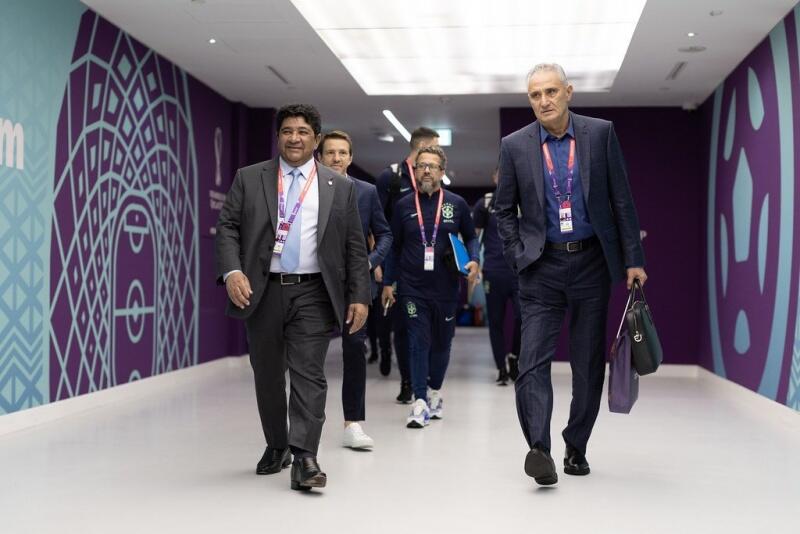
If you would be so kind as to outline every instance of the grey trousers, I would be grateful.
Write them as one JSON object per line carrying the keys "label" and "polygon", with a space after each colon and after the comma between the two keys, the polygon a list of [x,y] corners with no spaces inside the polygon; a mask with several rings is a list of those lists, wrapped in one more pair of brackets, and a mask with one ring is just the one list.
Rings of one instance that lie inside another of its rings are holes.
{"label": "grey trousers", "polygon": [[[270,281],[265,294],[246,323],[251,363],[254,373],[257,402],[262,426],[267,445],[277,449],[291,446],[306,450],[316,455],[325,418],[327,384],[324,374],[324,363],[333,328],[336,321],[333,309],[322,278],[293,285],[282,286],[279,281]],[[290,390],[288,405],[289,424],[287,429],[287,401],[285,389],[285,374],[289,368]]]}

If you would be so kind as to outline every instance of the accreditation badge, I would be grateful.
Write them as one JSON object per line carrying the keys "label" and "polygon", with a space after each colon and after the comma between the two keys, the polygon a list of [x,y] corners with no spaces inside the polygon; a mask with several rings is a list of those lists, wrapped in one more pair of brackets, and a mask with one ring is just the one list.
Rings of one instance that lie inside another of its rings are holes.
{"label": "accreditation badge", "polygon": [[282,251],[288,235],[290,229],[290,225],[286,222],[280,222],[276,233],[275,240],[273,248],[273,254],[279,256],[281,255]]}
{"label": "accreditation badge", "polygon": [[434,247],[430,246],[426,246],[424,252],[424,271],[434,271]]}
{"label": "accreditation badge", "polygon": [[573,224],[571,206],[571,200],[564,200],[560,205],[559,209],[559,213],[560,229],[561,233],[569,233],[573,232]]}

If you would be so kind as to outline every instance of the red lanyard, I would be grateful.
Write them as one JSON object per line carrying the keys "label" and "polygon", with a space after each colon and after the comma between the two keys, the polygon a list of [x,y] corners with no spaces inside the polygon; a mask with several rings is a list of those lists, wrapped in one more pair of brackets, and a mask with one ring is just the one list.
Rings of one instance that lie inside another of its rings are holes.
{"label": "red lanyard", "polygon": [[[549,176],[551,177],[553,191],[559,204],[561,203],[561,193],[559,188],[553,161],[551,157],[547,141],[542,146],[542,147]],[[575,153],[575,139],[571,137],[567,169],[567,190],[566,194],[567,200],[571,200],[572,188],[574,169]]]}
{"label": "red lanyard", "polygon": [[[278,186],[279,208],[279,216],[282,221],[286,222],[291,226],[300,208],[317,172],[316,164],[315,163],[305,185],[292,211],[288,220],[286,220],[286,200],[284,196],[283,185],[283,174],[282,169],[279,164],[278,173]],[[295,175],[294,179],[298,179],[299,177]]]}
{"label": "red lanyard", "polygon": [[433,232],[431,241],[429,245],[426,239],[423,218],[419,200],[419,192],[415,192],[415,200],[419,225],[423,247],[435,246],[441,215],[441,211],[444,194],[443,189],[439,188],[439,194],[438,205],[435,219]]}
{"label": "red lanyard", "polygon": [[408,159],[407,158],[406,163],[409,172],[410,180],[413,188],[415,192],[417,191],[417,187],[413,167]]}

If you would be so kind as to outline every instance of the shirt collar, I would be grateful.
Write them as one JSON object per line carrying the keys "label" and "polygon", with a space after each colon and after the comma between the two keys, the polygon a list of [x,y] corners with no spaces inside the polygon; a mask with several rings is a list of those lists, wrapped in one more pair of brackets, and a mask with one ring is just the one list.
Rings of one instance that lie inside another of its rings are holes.
{"label": "shirt collar", "polygon": [[[299,167],[300,171],[302,172],[304,178],[308,178],[315,164],[314,158],[312,157],[305,163]],[[288,163],[281,157],[279,157],[279,161],[280,167],[284,177],[288,177],[292,170],[296,168]]]}
{"label": "shirt collar", "polygon": [[[549,133],[540,122],[539,126],[540,130],[540,139],[542,143],[551,140],[557,140],[556,137]],[[565,135],[573,138],[575,137],[573,123],[571,114],[569,118],[568,127]]]}

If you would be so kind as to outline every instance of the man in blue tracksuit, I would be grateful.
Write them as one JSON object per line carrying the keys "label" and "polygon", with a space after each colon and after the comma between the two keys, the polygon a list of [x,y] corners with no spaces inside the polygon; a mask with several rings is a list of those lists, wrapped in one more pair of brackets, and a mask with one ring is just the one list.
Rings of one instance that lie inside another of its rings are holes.
{"label": "man in blue tracksuit", "polygon": [[[391,165],[382,171],[375,182],[380,200],[387,221],[391,222],[394,209],[398,201],[416,190],[416,184],[413,167],[419,150],[429,146],[438,146],[438,134],[435,130],[425,127],[418,127],[412,133],[409,141],[410,151],[405,160]],[[401,379],[401,389],[396,399],[398,403],[408,404],[412,402],[412,395],[408,357],[408,349],[405,334],[405,314],[395,307],[389,317],[383,318],[382,313],[378,319],[378,334],[382,339],[382,344],[389,345],[388,339],[394,329],[394,346]],[[387,377],[391,369],[391,351],[381,351],[380,373]]]}
{"label": "man in blue tracksuit", "polygon": [[[323,136],[320,145],[321,163],[350,178],[355,183],[359,211],[365,243],[371,233],[375,241],[375,247],[369,253],[368,258],[371,277],[373,297],[378,292],[373,272],[383,261],[391,246],[392,238],[389,226],[384,217],[375,186],[348,176],[347,170],[353,159],[352,141],[349,135],[343,131],[335,130]],[[374,448],[374,440],[364,432],[360,422],[365,421],[366,353],[366,328],[353,333],[342,331],[343,367],[342,402],[344,415],[344,426],[343,445],[352,449],[367,450]]]}
{"label": "man in blue tracksuit", "polygon": [[469,283],[474,285],[479,275],[479,248],[469,207],[463,198],[440,187],[446,166],[446,155],[437,145],[419,149],[414,166],[417,190],[396,203],[391,224],[394,241],[384,277],[383,303],[394,304],[395,298],[391,285],[396,281],[400,311],[405,313],[411,383],[415,400],[406,424],[410,428],[423,428],[432,419],[441,418],[443,404],[440,392],[449,361],[451,344],[455,329],[455,319],[459,289],[459,274],[456,269],[449,234],[463,235],[470,259],[467,264]]}
{"label": "man in blue tracksuit", "polygon": [[[473,219],[477,230],[482,231],[481,238],[484,250],[482,275],[488,316],[491,346],[498,371],[497,385],[507,385],[508,379],[516,380],[518,373],[518,356],[520,352],[521,322],[519,299],[518,277],[508,264],[503,255],[503,245],[497,229],[497,221],[494,204],[494,193],[490,192],[477,201],[473,209]],[[511,301],[513,313],[512,351],[506,356],[506,339],[505,330],[507,303]],[[498,178],[498,171],[496,169],[491,178],[496,186]]]}

